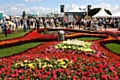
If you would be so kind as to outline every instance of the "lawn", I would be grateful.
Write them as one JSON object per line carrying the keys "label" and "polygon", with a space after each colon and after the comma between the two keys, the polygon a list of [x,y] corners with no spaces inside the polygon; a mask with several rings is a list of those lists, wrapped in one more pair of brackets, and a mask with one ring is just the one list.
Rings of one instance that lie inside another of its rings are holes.
{"label": "lawn", "polygon": [[21,28],[17,30],[12,34],[7,34],[7,36],[6,38],[4,33],[3,35],[0,31],[0,40],[3,40],[15,38],[24,36],[24,35],[34,29],[27,30],[26,32],[23,32],[23,28]]}
{"label": "lawn", "polygon": [[30,48],[32,48],[39,45],[43,43],[44,42],[33,42],[35,43],[30,43],[17,46],[15,46],[8,48],[0,49],[0,57],[8,56],[12,56],[11,55],[19,53],[24,51]]}
{"label": "lawn", "polygon": [[120,54],[120,44],[114,43],[111,43],[104,45],[110,50],[116,53]]}
{"label": "lawn", "polygon": [[50,34],[55,33],[58,33],[58,31],[46,31]]}
{"label": "lawn", "polygon": [[76,38],[79,40],[97,40],[102,38],[94,37],[82,37],[80,38]]}
{"label": "lawn", "polygon": [[45,33],[49,34],[58,33],[58,31],[44,31],[40,33],[47,34]]}

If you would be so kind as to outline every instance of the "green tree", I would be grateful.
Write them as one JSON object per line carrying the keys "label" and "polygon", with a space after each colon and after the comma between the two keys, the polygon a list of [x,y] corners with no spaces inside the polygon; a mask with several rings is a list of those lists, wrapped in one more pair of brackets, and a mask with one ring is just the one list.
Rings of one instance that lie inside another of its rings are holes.
{"label": "green tree", "polygon": [[22,16],[23,20],[26,16],[26,12],[24,11],[23,11]]}

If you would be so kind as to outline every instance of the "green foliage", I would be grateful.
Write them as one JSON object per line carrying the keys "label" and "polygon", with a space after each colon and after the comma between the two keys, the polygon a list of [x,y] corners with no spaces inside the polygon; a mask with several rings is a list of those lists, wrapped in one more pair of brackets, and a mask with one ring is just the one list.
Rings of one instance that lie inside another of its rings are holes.
{"label": "green foliage", "polygon": [[23,11],[22,16],[23,20],[26,16],[26,12],[24,11]]}

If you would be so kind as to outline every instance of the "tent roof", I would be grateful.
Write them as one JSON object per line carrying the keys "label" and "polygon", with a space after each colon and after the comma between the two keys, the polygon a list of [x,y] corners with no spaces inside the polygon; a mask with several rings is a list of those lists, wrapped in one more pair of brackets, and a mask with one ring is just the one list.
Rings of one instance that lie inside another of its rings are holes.
{"label": "tent roof", "polygon": [[9,18],[9,16],[5,14],[3,14],[3,17],[7,18],[8,20]]}
{"label": "tent roof", "polygon": [[83,10],[76,6],[75,8],[68,12],[65,13],[70,14],[72,14],[75,15],[73,14],[78,15],[84,15],[85,10]]}
{"label": "tent roof", "polygon": [[99,12],[94,15],[93,17],[99,18],[98,17],[100,18],[111,17],[111,15],[107,14],[104,9],[103,7],[102,7]]}
{"label": "tent roof", "polygon": [[70,11],[68,12],[84,12],[78,8],[80,7],[76,7]]}
{"label": "tent roof", "polygon": [[111,16],[113,17],[119,17],[120,19],[120,8],[119,8],[116,13]]}

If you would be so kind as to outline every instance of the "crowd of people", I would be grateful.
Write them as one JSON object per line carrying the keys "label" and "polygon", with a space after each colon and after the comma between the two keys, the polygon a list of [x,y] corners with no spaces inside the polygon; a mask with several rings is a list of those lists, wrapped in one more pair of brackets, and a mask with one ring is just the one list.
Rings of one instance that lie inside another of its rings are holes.
{"label": "crowd of people", "polygon": [[21,27],[22,27],[24,32],[29,29],[31,28],[38,29],[42,27],[43,28],[59,28],[57,27],[66,28],[74,28],[82,30],[91,30],[89,31],[93,30],[91,31],[98,30],[104,30],[102,29],[106,30],[109,26],[109,28],[120,28],[120,19],[116,19],[110,18],[112,19],[102,18],[93,18],[89,19],[78,17],[74,17],[73,22],[67,22],[69,21],[68,18],[68,17],[61,18],[61,17],[59,18],[23,18],[25,19],[19,18],[8,19],[4,18],[5,19],[1,20],[1,29],[4,34],[6,29],[8,32],[8,29],[10,33],[14,33],[15,30]]}

